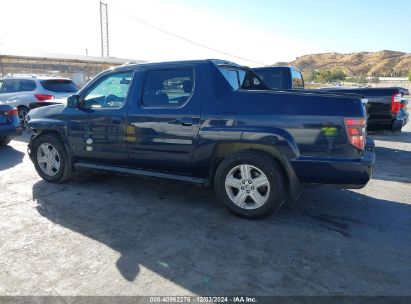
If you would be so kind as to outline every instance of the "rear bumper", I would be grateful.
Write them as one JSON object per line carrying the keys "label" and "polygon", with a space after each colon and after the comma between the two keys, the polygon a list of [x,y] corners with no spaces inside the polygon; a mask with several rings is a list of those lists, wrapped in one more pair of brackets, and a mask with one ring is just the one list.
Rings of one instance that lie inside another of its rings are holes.
{"label": "rear bumper", "polygon": [[402,127],[406,125],[408,121],[408,113],[405,114],[394,119],[388,120],[389,119],[383,120],[369,120],[367,127],[367,130],[374,131],[401,131]]}
{"label": "rear bumper", "polygon": [[404,119],[397,119],[393,121],[392,124],[391,130],[394,131],[401,131],[402,127],[406,124],[405,123]]}
{"label": "rear bumper", "polygon": [[406,110],[401,110],[398,116],[399,118],[403,120],[403,126],[404,126],[408,123],[409,119],[409,112]]}
{"label": "rear bumper", "polygon": [[375,145],[373,140],[367,137],[367,144],[362,158],[353,160],[353,159],[316,158],[308,157],[301,157],[295,160],[291,161],[294,170],[300,182],[303,186],[318,185],[325,185],[337,188],[361,188],[365,186],[371,178],[374,164],[375,162]]}

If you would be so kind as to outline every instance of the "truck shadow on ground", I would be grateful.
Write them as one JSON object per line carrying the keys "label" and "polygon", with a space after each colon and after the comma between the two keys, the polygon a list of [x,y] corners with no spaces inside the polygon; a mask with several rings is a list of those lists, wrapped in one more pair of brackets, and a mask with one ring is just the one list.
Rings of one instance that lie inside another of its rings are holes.
{"label": "truck shadow on ground", "polygon": [[122,276],[129,281],[134,281],[138,276],[142,266],[197,294],[252,294],[257,295],[290,294],[297,290],[303,294],[316,294],[332,292],[348,293],[376,291],[379,295],[385,291],[395,294],[407,291],[409,274],[405,271],[396,271],[408,263],[411,256],[409,249],[411,245],[410,224],[411,209],[409,205],[378,199],[347,190],[307,190],[298,202],[285,206],[274,216],[264,220],[252,221],[232,216],[217,203],[212,190],[164,181],[153,181],[109,174],[81,173],[73,182],[63,185],[50,184],[43,181],[37,182],[33,188],[33,197],[37,200],[39,213],[50,221],[102,243],[119,252],[121,256],[115,263]]}
{"label": "truck shadow on ground", "polygon": [[22,162],[25,154],[7,145],[8,146],[2,147],[0,149],[0,171],[8,169],[17,165]]}
{"label": "truck shadow on ground", "polygon": [[382,147],[376,146],[376,162],[374,168],[373,179],[375,179],[400,182],[411,183],[411,151],[407,151],[399,149]]}
{"label": "truck shadow on ground", "polygon": [[23,131],[22,135],[14,137],[13,138],[14,141],[18,141],[24,143],[29,143],[30,139],[30,135],[31,136],[27,131]]}

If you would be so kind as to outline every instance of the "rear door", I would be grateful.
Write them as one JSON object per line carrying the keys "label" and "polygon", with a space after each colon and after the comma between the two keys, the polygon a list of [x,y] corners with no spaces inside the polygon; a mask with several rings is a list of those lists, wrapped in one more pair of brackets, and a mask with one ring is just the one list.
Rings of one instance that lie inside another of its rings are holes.
{"label": "rear door", "polygon": [[183,173],[187,174],[190,170],[190,166],[199,130],[202,99],[201,81],[202,77],[199,66],[184,66],[155,69],[150,69],[139,73],[139,93],[130,104],[128,116],[127,137],[130,164],[136,168],[168,172]]}

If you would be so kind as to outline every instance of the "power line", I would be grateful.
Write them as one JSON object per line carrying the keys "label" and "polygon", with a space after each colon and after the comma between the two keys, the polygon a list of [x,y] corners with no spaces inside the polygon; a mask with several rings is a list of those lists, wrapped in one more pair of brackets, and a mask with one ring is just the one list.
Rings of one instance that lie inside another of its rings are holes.
{"label": "power line", "polygon": [[203,44],[184,37],[180,35],[171,32],[148,22],[128,13],[123,11],[122,10],[112,6],[112,8],[120,13],[129,17],[130,18],[135,20],[140,23],[150,27],[158,31],[166,34],[173,37],[184,41],[203,48],[222,54],[228,56],[235,58],[252,63],[255,63],[261,65],[267,65],[267,64],[257,61],[249,59],[239,56],[223,51],[217,49],[212,47],[207,46]]}

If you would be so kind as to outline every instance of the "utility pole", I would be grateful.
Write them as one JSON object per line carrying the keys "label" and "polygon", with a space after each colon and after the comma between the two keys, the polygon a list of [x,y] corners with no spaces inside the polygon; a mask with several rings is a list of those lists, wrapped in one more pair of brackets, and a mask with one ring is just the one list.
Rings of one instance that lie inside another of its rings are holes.
{"label": "utility pole", "polygon": [[108,22],[108,11],[107,4],[100,1],[100,18],[101,38],[101,57],[109,57],[109,43]]}

